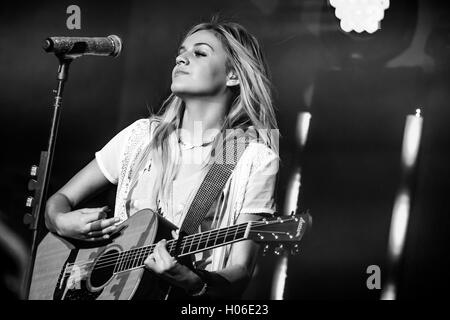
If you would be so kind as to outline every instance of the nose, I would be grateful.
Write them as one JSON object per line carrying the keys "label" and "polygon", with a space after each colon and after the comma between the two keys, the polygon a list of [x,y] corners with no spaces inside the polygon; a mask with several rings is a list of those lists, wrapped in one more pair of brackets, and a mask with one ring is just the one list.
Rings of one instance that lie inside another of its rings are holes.
{"label": "nose", "polygon": [[186,56],[185,54],[181,54],[176,57],[176,64],[178,65],[182,64],[187,65],[189,64],[189,60]]}

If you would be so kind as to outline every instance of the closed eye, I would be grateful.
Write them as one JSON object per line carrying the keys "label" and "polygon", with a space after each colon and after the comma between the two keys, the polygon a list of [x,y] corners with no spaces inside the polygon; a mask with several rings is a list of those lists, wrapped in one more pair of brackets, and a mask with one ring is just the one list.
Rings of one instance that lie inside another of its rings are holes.
{"label": "closed eye", "polygon": [[207,56],[206,53],[203,52],[198,50],[195,50],[194,52],[195,56],[203,56],[203,57]]}

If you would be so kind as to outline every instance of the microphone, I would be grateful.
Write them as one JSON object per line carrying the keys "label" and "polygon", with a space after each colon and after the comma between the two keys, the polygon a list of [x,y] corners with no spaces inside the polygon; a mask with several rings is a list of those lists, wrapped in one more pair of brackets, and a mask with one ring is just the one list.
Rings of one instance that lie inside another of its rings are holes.
{"label": "microphone", "polygon": [[50,37],[44,40],[43,49],[47,52],[53,52],[57,55],[61,55],[75,58],[83,55],[106,56],[110,56],[117,57],[120,53],[122,49],[122,41],[117,35],[110,35],[107,37]]}

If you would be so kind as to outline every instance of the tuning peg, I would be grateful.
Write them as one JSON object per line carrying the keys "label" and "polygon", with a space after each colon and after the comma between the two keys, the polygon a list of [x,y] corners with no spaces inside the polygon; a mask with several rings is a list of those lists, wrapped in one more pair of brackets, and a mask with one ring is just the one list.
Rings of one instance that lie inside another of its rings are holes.
{"label": "tuning peg", "polygon": [[290,251],[291,255],[298,255],[300,253],[300,249],[298,244],[295,244],[291,249]]}
{"label": "tuning peg", "polygon": [[267,255],[268,251],[269,253],[270,247],[268,244],[266,244],[263,249],[263,254],[262,252],[263,256]]}
{"label": "tuning peg", "polygon": [[30,197],[27,197],[25,206],[29,208],[30,208],[33,206],[34,198],[32,196],[28,196]]}
{"label": "tuning peg", "polygon": [[32,177],[36,177],[37,175],[38,170],[38,166],[34,165],[32,165],[30,169],[30,176]]}
{"label": "tuning peg", "polygon": [[284,248],[283,244],[278,245],[274,250],[274,253],[277,255],[281,255],[283,253],[284,249]]}

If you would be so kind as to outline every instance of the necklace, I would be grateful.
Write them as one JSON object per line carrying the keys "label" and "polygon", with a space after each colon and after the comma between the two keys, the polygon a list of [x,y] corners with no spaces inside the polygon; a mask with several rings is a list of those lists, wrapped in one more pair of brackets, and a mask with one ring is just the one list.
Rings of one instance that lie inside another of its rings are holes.
{"label": "necklace", "polygon": [[211,139],[210,139],[206,141],[201,143],[202,144],[195,144],[187,143],[182,140],[180,136],[178,138],[178,143],[182,145],[185,149],[192,149],[198,147],[204,147],[212,143],[215,139],[214,135]]}

